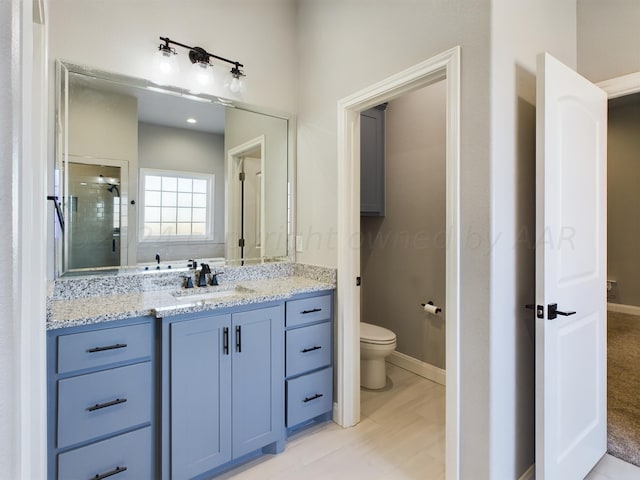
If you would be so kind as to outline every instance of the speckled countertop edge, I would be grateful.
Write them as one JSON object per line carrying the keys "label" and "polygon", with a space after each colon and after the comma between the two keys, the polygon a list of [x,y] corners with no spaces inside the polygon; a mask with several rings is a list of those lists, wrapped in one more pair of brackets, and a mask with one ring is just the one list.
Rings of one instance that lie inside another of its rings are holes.
{"label": "speckled countertop edge", "polygon": [[[196,288],[188,291],[173,287],[154,290],[123,292],[118,289],[107,295],[96,295],[89,297],[49,299],[47,303],[47,330],[51,330],[73,326],[86,325],[142,316],[153,316],[160,318],[183,314],[287,299],[299,294],[331,290],[335,288],[335,270],[307,265],[290,271],[290,275],[264,278],[247,275],[245,280],[223,284],[219,287]],[[190,294],[200,294],[220,290],[229,289],[231,285],[237,285],[243,288],[239,292],[206,303],[200,302],[184,303],[184,298]],[[176,300],[174,293],[182,294],[180,301]]]}

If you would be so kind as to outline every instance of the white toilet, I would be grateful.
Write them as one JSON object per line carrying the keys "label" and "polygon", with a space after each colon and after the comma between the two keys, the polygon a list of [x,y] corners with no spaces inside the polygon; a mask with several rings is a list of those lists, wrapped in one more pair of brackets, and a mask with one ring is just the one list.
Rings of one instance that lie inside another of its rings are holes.
{"label": "white toilet", "polygon": [[371,389],[380,389],[385,387],[386,383],[386,371],[385,358],[391,354],[396,348],[396,336],[394,332],[385,328],[360,321],[360,347],[361,369],[361,386]]}

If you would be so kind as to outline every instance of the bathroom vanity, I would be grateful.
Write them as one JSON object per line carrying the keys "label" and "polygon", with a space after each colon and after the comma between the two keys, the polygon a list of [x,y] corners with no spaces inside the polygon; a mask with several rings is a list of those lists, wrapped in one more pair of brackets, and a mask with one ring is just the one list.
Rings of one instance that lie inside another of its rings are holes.
{"label": "bathroom vanity", "polygon": [[[210,478],[261,454],[283,451],[288,434],[313,422],[330,419],[333,404],[332,345],[333,290],[336,280],[325,281],[302,276],[309,271],[289,265],[289,275],[250,280],[189,291],[165,287],[156,291],[147,286],[111,295],[94,295],[115,279],[77,279],[74,286],[66,281],[58,289],[59,297],[50,299],[47,338],[48,357],[49,479],[174,479]],[[88,288],[86,282],[105,284]],[[80,299],[69,293],[78,288]],[[254,267],[242,267],[241,276]]]}

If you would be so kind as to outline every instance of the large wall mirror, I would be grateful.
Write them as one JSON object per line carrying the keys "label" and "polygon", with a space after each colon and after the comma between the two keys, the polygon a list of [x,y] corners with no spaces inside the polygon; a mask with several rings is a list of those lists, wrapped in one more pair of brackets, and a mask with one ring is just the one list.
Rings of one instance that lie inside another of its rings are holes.
{"label": "large wall mirror", "polygon": [[55,249],[55,276],[125,267],[150,268],[186,267],[188,259],[239,265],[289,259],[288,239],[291,227],[291,118],[212,96],[196,94],[175,88],[160,87],[146,80],[117,75],[63,62],[57,62],[55,190],[59,199],[64,223],[57,223]]}

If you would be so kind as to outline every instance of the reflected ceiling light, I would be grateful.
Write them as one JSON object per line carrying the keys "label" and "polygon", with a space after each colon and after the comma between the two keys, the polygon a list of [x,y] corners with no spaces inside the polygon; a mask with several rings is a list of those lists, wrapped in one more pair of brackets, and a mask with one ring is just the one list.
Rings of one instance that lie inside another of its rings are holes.
{"label": "reflected ceiling light", "polygon": [[169,45],[175,45],[187,49],[190,61],[202,69],[197,75],[198,84],[205,85],[209,84],[213,82],[211,67],[213,67],[212,59],[230,64],[232,67],[229,73],[230,79],[225,84],[232,93],[242,93],[245,88],[243,77],[246,76],[243,70],[244,66],[242,63],[230,60],[220,56],[211,53],[200,47],[192,47],[172,40],[167,37],[159,37],[162,42],[158,48],[162,56],[168,59],[172,59],[176,54],[176,50]]}
{"label": "reflected ceiling light", "polygon": [[188,118],[186,121],[191,124],[196,124],[197,122],[197,120],[193,118]]}

